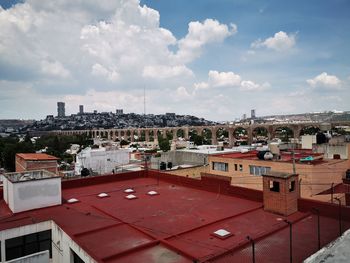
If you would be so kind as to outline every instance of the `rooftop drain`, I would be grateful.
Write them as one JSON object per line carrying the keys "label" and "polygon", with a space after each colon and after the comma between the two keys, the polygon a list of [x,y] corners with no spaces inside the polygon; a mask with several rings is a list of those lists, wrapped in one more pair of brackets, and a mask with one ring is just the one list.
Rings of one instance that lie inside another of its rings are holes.
{"label": "rooftop drain", "polygon": [[233,234],[230,232],[224,229],[220,229],[216,231],[211,234],[216,237],[221,239],[225,239],[232,236]]}
{"label": "rooftop drain", "polygon": [[72,199],[68,199],[67,202],[70,203],[74,203],[79,202],[79,200],[75,198],[70,198]]}
{"label": "rooftop drain", "polygon": [[125,188],[124,193],[134,193],[135,191],[133,189],[129,188],[127,189],[126,190]]}
{"label": "rooftop drain", "polygon": [[134,194],[130,194],[125,197],[125,198],[129,200],[137,199],[137,196],[133,195]]}
{"label": "rooftop drain", "polygon": [[153,191],[149,191],[147,194],[151,196],[158,195],[159,195],[159,193],[155,191],[151,190]]}
{"label": "rooftop drain", "polygon": [[106,193],[101,193],[97,195],[99,196],[97,197],[102,198],[108,197],[110,196]]}

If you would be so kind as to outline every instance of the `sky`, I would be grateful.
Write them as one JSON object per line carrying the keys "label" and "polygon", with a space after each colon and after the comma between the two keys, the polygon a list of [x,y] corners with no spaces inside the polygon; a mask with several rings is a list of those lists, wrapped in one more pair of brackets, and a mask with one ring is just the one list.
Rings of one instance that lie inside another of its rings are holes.
{"label": "sky", "polygon": [[174,1],[162,0],[57,0],[53,1],[31,0],[18,1],[0,0],[0,119],[42,119],[50,114],[57,115],[57,101],[63,101],[66,105],[66,114],[78,113],[79,105],[84,105],[84,111],[112,111],[121,108],[126,112],[144,113],[144,95],[147,114],[162,114],[168,112],[193,115],[216,121],[230,121],[249,113],[254,108],[257,116],[336,110],[350,110],[350,0],[299,0],[291,1],[269,0],[178,0]]}

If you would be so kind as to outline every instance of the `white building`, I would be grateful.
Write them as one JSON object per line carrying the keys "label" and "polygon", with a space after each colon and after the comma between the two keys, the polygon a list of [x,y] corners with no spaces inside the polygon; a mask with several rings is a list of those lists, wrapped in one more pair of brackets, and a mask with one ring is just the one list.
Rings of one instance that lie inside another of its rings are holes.
{"label": "white building", "polygon": [[77,154],[76,158],[75,169],[75,174],[80,174],[82,169],[85,168],[91,169],[93,172],[97,172],[98,174],[102,174],[111,173],[117,170],[118,166],[128,164],[130,159],[129,155],[130,151],[129,149],[120,149],[113,147],[102,147],[95,149],[90,148],[92,147],[87,147]]}

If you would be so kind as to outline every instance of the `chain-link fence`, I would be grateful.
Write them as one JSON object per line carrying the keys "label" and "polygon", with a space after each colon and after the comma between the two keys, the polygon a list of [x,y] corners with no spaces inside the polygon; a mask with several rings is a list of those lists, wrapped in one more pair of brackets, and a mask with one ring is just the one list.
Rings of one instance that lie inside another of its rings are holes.
{"label": "chain-link fence", "polygon": [[350,221],[346,220],[342,211],[342,206],[339,206],[339,214],[335,217],[329,217],[321,215],[318,209],[312,209],[312,212],[302,219],[294,222],[285,220],[280,222],[279,230],[271,233],[267,233],[262,236],[255,239],[253,236],[247,236],[246,244],[239,248],[235,248],[231,251],[225,254],[208,261],[209,262],[222,263],[237,262],[241,263],[252,262],[262,263],[260,262],[278,263],[301,262],[314,253],[341,235],[346,230],[350,228]]}

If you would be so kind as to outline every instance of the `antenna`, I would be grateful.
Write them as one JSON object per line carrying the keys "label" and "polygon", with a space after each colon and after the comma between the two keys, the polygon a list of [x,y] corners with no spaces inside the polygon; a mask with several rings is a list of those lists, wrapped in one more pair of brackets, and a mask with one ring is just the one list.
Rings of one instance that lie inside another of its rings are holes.
{"label": "antenna", "polygon": [[145,84],[144,86],[144,115],[146,115],[146,102],[145,89]]}

